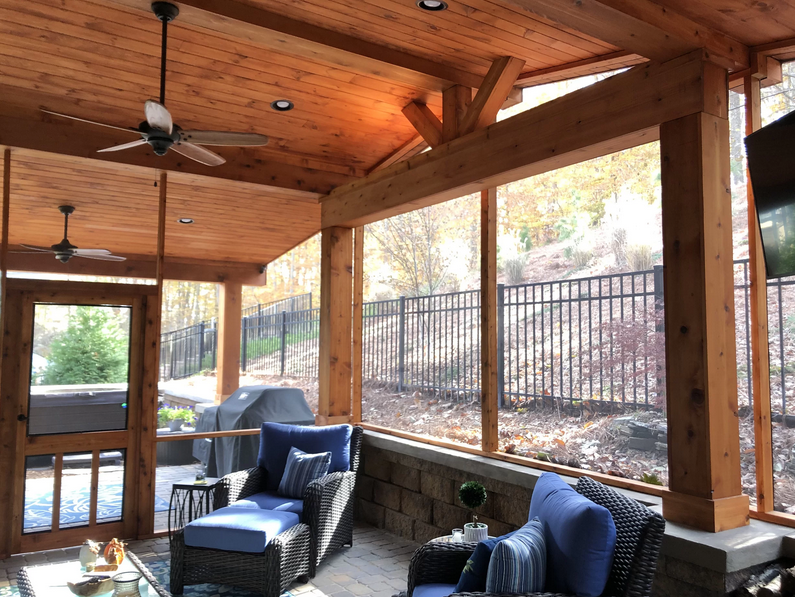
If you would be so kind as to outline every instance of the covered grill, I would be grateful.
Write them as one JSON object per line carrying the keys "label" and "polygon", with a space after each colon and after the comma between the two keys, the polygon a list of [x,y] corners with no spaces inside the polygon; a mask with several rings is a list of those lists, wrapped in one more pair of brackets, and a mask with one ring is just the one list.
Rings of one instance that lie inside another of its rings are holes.
{"label": "covered grill", "polygon": [[[273,386],[246,386],[239,389],[217,407],[210,407],[202,415],[197,426],[197,432],[259,428],[263,422],[274,422],[301,425],[314,425],[315,417],[305,400],[303,391],[297,388],[288,388]],[[259,434],[233,437],[215,438],[209,443],[204,439],[194,440],[193,455],[206,464],[207,476],[220,477],[228,473],[246,469],[256,466],[259,444]]]}

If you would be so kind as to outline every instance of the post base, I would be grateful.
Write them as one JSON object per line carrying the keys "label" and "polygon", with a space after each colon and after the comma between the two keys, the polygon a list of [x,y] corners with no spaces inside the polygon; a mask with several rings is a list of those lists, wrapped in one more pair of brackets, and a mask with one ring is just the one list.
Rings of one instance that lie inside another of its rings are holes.
{"label": "post base", "polygon": [[666,490],[663,494],[663,516],[668,521],[682,524],[710,532],[718,532],[748,525],[750,520],[749,513],[749,498],[746,494],[713,500]]}

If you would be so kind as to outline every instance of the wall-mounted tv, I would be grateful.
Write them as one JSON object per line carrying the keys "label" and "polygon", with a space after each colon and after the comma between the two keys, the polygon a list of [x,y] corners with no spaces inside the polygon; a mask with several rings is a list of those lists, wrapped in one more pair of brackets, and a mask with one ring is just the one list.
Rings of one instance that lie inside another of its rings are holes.
{"label": "wall-mounted tv", "polygon": [[795,274],[795,111],[747,136],[745,141],[748,164],[756,206],[763,247],[768,278],[776,278]]}

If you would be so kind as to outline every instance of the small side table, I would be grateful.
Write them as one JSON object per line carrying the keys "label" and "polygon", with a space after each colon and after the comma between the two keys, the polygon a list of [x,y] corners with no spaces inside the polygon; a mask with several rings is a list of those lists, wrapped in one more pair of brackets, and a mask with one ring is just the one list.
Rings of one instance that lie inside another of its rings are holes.
{"label": "small side table", "polygon": [[206,483],[197,484],[193,478],[188,478],[173,484],[169,508],[169,516],[168,520],[169,538],[173,535],[174,531],[179,530],[193,520],[211,512],[214,508],[216,486],[221,478],[206,477]]}

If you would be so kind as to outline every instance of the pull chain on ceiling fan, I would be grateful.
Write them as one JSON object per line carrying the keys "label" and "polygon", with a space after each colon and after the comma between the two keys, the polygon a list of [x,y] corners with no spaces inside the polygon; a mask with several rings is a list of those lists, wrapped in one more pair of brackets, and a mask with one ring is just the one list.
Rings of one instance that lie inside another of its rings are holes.
{"label": "pull chain on ceiling fan", "polygon": [[168,2],[154,2],[151,6],[153,12],[162,23],[161,46],[160,92],[159,101],[147,100],[144,105],[145,120],[136,127],[124,128],[56,112],[44,108],[40,110],[49,114],[127,132],[134,132],[140,135],[141,139],[99,150],[99,152],[114,152],[149,144],[156,155],[163,156],[171,149],[177,153],[208,166],[217,166],[225,163],[226,159],[201,145],[220,146],[265,146],[268,142],[268,136],[254,133],[193,130],[184,130],[173,122],[171,115],[165,105],[167,46],[168,24],[178,16],[179,10],[176,6]]}
{"label": "pull chain on ceiling fan", "polygon": [[34,254],[49,253],[54,254],[57,260],[66,263],[73,257],[80,257],[90,259],[106,261],[125,261],[125,257],[114,255],[107,249],[81,249],[71,243],[68,239],[68,221],[69,217],[75,210],[74,206],[66,205],[61,205],[58,209],[64,216],[64,235],[62,240],[48,248],[24,244],[20,245],[30,251],[10,251],[11,253],[22,254]]}

